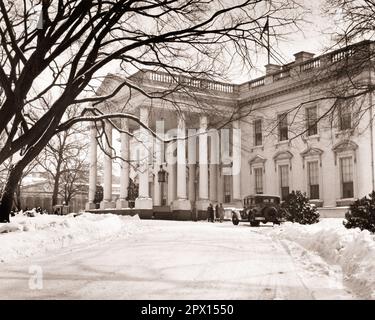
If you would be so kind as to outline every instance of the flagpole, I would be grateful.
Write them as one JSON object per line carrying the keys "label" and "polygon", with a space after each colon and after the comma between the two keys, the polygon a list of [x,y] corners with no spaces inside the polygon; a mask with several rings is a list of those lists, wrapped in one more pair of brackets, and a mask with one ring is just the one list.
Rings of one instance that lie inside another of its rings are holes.
{"label": "flagpole", "polygon": [[269,23],[269,17],[267,14],[267,26],[268,24],[267,33],[267,46],[268,60],[268,64],[270,64],[270,37],[269,32],[270,28]]}

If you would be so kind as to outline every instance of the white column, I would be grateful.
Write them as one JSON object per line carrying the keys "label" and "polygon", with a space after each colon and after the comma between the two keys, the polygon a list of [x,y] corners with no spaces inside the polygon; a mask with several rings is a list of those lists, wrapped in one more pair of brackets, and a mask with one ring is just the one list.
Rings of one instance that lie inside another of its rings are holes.
{"label": "white column", "polygon": [[219,149],[218,165],[217,172],[217,199],[219,203],[223,203],[224,201],[224,176],[222,166],[222,149],[221,144],[222,142],[221,135],[220,133],[219,139],[219,143],[217,148]]}
{"label": "white column", "polygon": [[232,161],[232,165],[233,187],[233,202],[241,202],[241,177],[240,173],[241,167],[241,142],[240,125],[238,120],[232,122],[233,132],[233,138]]}
{"label": "white column", "polygon": [[[199,139],[199,199],[197,203],[197,211],[206,211],[209,204],[208,195],[208,161],[207,138],[207,122],[207,117],[203,115],[200,118]],[[205,217],[202,218],[205,219]]]}
{"label": "white column", "polygon": [[213,131],[209,134],[210,138],[210,164],[209,168],[210,172],[210,176],[209,174],[210,180],[209,197],[210,201],[214,203],[218,201],[217,196],[217,187],[218,181],[217,176],[218,172],[219,154],[219,137],[217,131]]}
{"label": "white column", "polygon": [[106,121],[104,131],[105,129],[105,134],[103,138],[105,140],[104,143],[105,154],[104,155],[104,179],[103,196],[103,200],[100,205],[101,209],[113,208],[116,206],[112,200],[112,125]]}
{"label": "white column", "polygon": [[160,166],[162,162],[162,141],[155,139],[154,146],[154,154],[155,158],[154,167],[154,183],[153,187],[154,187],[153,201],[153,205],[156,206],[161,206],[161,184],[158,180],[158,171],[160,170]]}
{"label": "white column", "polygon": [[[147,129],[141,126],[140,131],[139,140],[142,144],[140,147],[140,159],[139,176],[139,195],[135,202],[135,209],[152,209],[152,200],[149,195],[149,149],[152,142],[149,132]],[[148,126],[149,111],[148,107],[140,107],[140,120],[144,125]]]}
{"label": "white column", "polygon": [[95,125],[96,124],[94,124],[90,126],[90,147],[89,154],[90,158],[89,177],[89,185],[88,202],[86,205],[86,210],[95,209],[96,209],[96,205],[94,202],[96,190],[97,180],[97,139],[96,141],[97,131]]}
{"label": "white column", "polygon": [[185,121],[182,115],[178,120],[178,129],[177,152],[177,199],[187,199],[186,184],[186,144]]}
{"label": "white column", "polygon": [[[165,183],[159,182],[158,179],[158,173],[161,168],[161,166],[164,161],[164,143],[161,139],[165,140],[165,126],[164,120],[156,121],[156,130],[157,138],[154,139],[154,182],[153,186],[154,190],[153,199],[153,206],[162,206],[162,200],[164,195],[164,191]],[[163,167],[164,171],[166,169]]]}
{"label": "white column", "polygon": [[121,142],[121,162],[120,185],[120,196],[116,204],[116,209],[128,208],[128,203],[126,200],[128,194],[129,176],[129,165],[128,160],[130,159],[129,146],[129,136],[126,132],[129,132],[128,119],[121,119],[121,128],[124,132],[121,132],[120,136]]}
{"label": "white column", "polygon": [[187,195],[186,164],[186,129],[184,115],[180,115],[178,118],[177,131],[177,190],[177,200],[174,201],[173,206],[174,211],[191,211],[191,206],[190,201],[187,200]]}
{"label": "white column", "polygon": [[190,200],[192,207],[195,203],[196,197],[196,188],[195,184],[196,172],[196,144],[197,138],[195,130],[190,130],[190,132],[188,131],[188,156],[189,178],[189,200]]}

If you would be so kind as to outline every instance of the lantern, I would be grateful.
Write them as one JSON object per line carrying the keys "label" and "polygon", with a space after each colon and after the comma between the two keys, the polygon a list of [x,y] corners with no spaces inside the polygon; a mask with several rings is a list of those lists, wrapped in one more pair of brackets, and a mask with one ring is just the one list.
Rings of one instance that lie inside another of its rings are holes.
{"label": "lantern", "polygon": [[163,166],[160,166],[160,170],[158,172],[158,181],[159,183],[163,183],[166,182],[166,176],[167,172],[161,167]]}

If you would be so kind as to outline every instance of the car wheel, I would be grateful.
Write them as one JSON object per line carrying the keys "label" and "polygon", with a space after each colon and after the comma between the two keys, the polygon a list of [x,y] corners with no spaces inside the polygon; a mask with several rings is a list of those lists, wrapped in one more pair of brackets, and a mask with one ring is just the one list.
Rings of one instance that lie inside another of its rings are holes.
{"label": "car wheel", "polygon": [[251,222],[251,217],[252,219],[251,215],[251,211],[248,216],[248,222]]}
{"label": "car wheel", "polygon": [[258,222],[260,221],[250,221],[250,225],[253,227],[258,227],[260,223]]}

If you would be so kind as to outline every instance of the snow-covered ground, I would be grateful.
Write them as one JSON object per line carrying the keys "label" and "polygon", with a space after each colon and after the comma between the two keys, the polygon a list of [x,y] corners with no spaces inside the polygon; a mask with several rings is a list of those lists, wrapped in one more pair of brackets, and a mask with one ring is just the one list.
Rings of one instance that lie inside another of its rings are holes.
{"label": "snow-covered ground", "polygon": [[89,213],[77,214],[71,214],[63,216],[40,214],[32,210],[31,212],[34,217],[29,217],[25,214],[20,214],[11,218],[11,224],[0,223],[0,262],[8,262],[21,257],[28,257],[42,254],[48,251],[59,249],[100,240],[109,240],[118,237],[126,238],[137,230],[136,224],[140,222],[139,216],[131,217],[130,216],[122,217],[111,214],[94,215]]}
{"label": "snow-covered ground", "polygon": [[[86,213],[78,216],[39,215],[35,217],[18,216],[13,218],[11,224],[0,224],[0,232],[6,229],[13,232],[0,233],[0,267],[0,298],[83,298],[87,299],[106,298],[139,299],[351,299],[356,298],[375,299],[375,237],[368,232],[355,229],[349,230],[342,225],[342,219],[324,219],[317,224],[305,226],[289,223],[274,227],[268,225],[253,229],[246,224],[235,226],[230,222],[218,223],[141,220],[137,217],[128,217],[112,215],[94,215]],[[43,267],[44,281],[43,290],[30,290],[27,285],[30,264]]]}
{"label": "snow-covered ground", "polygon": [[[274,228],[269,233],[272,237],[292,242],[301,246],[310,253],[316,254],[322,258],[327,263],[340,267],[343,273],[345,282],[356,294],[364,298],[368,298],[375,299],[375,235],[366,230],[362,231],[358,228],[352,229],[346,229],[343,225],[343,219],[329,218],[322,220],[317,224],[307,226],[294,223],[285,223],[279,228]],[[309,267],[314,268],[314,264]],[[303,259],[303,255],[299,258]]]}

